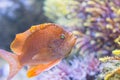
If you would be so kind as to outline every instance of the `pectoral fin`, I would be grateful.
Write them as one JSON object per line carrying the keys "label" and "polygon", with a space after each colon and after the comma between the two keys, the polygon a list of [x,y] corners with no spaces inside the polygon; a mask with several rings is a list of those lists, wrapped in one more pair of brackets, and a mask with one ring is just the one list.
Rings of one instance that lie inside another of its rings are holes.
{"label": "pectoral fin", "polygon": [[27,75],[29,78],[33,77],[39,74],[48,69],[49,69],[57,64],[62,60],[60,59],[56,59],[58,60],[54,60],[48,63],[44,64],[42,64],[35,66],[32,67],[28,70]]}
{"label": "pectoral fin", "polygon": [[52,52],[51,48],[41,48],[39,52],[32,57],[32,60],[36,60],[41,61],[45,63],[51,61],[58,59],[59,58],[57,58],[52,54],[56,54]]}

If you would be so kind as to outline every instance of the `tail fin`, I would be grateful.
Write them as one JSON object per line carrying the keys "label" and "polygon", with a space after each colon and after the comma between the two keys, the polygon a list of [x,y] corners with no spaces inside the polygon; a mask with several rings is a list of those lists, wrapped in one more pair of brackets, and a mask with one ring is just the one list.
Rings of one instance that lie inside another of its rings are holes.
{"label": "tail fin", "polygon": [[0,49],[0,57],[1,57],[6,60],[9,64],[10,68],[9,76],[8,76],[7,80],[11,80],[15,75],[22,67],[19,62],[18,56],[10,52]]}

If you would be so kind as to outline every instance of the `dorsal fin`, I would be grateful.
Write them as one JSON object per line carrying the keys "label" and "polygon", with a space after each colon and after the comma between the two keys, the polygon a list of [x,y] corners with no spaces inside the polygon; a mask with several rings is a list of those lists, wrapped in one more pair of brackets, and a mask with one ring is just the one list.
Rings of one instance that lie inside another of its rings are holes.
{"label": "dorsal fin", "polygon": [[23,33],[16,34],[16,36],[14,40],[11,44],[10,47],[13,52],[19,55],[22,53],[21,51],[23,47],[25,41],[31,33],[28,29],[27,31],[26,31]]}
{"label": "dorsal fin", "polygon": [[50,25],[54,25],[51,23],[43,23],[45,24],[35,25],[30,28],[31,33],[32,32],[36,32],[35,31],[44,29],[48,27]]}
{"label": "dorsal fin", "polygon": [[16,34],[16,36],[14,40],[11,44],[11,46],[10,46],[13,52],[19,55],[22,54],[22,49],[26,40],[30,35],[36,31],[44,29],[48,26],[53,25],[52,23],[46,23],[42,24],[33,26],[29,29],[26,31],[22,33]]}

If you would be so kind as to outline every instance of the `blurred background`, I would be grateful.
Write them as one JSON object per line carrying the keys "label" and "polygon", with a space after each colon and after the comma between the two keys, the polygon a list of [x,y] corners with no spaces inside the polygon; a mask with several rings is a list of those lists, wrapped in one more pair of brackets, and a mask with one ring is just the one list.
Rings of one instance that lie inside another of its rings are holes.
{"label": "blurred background", "polygon": [[5,49],[10,50],[9,47],[10,44],[13,39],[14,39],[15,35],[16,34],[24,31],[28,29],[29,27],[30,29],[30,26],[37,24],[48,22],[50,22],[46,16],[44,15],[43,6],[44,0],[24,0],[26,1],[22,0],[0,0],[0,23],[1,21],[0,28],[0,48],[4,48]]}
{"label": "blurred background", "polygon": [[[63,26],[66,30],[71,31],[76,37],[77,35],[77,41],[70,55],[61,61],[62,62],[53,68],[41,74],[34,78],[28,79],[26,76],[26,67],[25,67],[12,79],[15,80],[104,80],[107,74],[111,72],[120,67],[120,62],[118,61],[111,61],[104,63],[99,62],[99,58],[106,56],[113,56],[112,51],[116,49],[119,49],[120,47],[119,45],[115,43],[115,39],[119,37],[120,31],[120,0],[0,0],[0,48],[3,49],[10,51],[10,44],[13,40],[15,38],[15,34],[23,32],[29,28],[33,25],[50,22],[58,24]],[[9,70],[8,64],[3,60],[1,58],[0,65],[0,80],[5,80],[8,74]],[[108,77],[106,80],[120,80],[120,76],[118,73],[114,73],[114,75]]]}

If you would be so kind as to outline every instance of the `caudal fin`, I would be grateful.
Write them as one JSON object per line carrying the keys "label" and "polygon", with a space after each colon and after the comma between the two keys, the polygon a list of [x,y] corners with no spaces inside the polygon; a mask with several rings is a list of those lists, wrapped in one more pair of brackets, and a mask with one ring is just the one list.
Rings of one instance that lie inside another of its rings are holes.
{"label": "caudal fin", "polygon": [[19,62],[18,57],[18,56],[10,52],[6,51],[2,49],[0,49],[0,57],[7,61],[9,63],[10,69],[9,75],[7,79],[7,80],[11,80],[15,75],[22,67]]}

